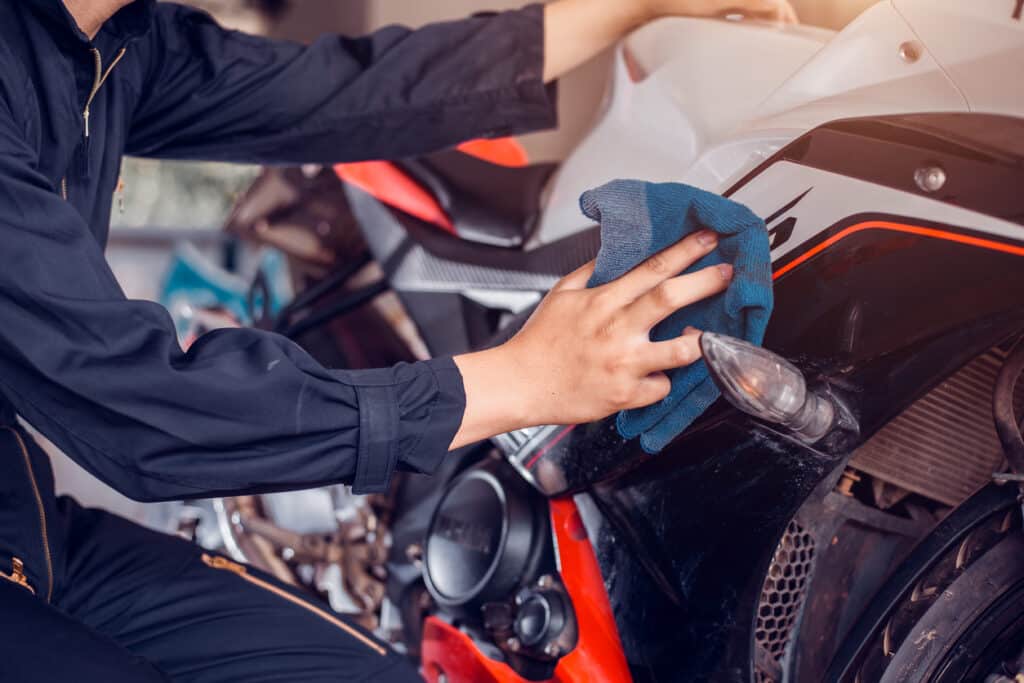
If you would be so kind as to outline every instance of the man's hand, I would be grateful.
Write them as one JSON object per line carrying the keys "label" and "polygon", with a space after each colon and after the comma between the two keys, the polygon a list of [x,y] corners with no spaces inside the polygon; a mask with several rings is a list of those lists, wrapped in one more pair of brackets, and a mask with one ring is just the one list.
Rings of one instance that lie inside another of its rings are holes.
{"label": "man's hand", "polygon": [[552,81],[588,60],[632,30],[654,19],[669,16],[713,17],[733,13],[738,13],[758,18],[794,23],[798,21],[796,12],[787,0],[557,0],[545,6],[545,52],[544,81]]}
{"label": "man's hand", "polygon": [[648,0],[647,4],[652,18],[667,16],[683,16],[708,17],[721,16],[733,13],[750,17],[791,24],[798,24],[798,15],[788,0]]}
{"label": "man's hand", "polygon": [[493,349],[454,358],[463,376],[467,404],[461,428],[450,446],[454,448],[517,428],[545,424],[575,424],[599,419],[618,411],[652,404],[667,396],[671,383],[663,371],[691,364],[700,357],[698,330],[691,330],[677,339],[651,343],[648,333],[659,322],[681,308],[726,290],[733,274],[729,265],[715,266],[682,276],[676,275],[714,249],[718,238],[712,231],[696,233],[651,258],[616,281],[589,290],[585,287],[593,271],[592,262],[563,278],[547,296],[520,332],[508,343]]}

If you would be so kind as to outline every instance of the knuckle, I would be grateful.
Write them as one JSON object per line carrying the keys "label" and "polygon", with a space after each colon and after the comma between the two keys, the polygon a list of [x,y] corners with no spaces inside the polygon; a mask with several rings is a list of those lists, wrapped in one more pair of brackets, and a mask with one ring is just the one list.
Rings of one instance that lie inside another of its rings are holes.
{"label": "knuckle", "polygon": [[598,310],[605,311],[614,310],[616,301],[612,291],[605,287],[595,291],[591,298],[591,305]]}
{"label": "knuckle", "polygon": [[655,393],[657,402],[667,397],[671,393],[672,385],[670,380],[667,376],[663,376],[659,379]]}
{"label": "knuckle", "polygon": [[616,335],[620,325],[618,317],[613,317],[600,324],[596,331],[596,335],[599,340],[607,341],[613,339]]}
{"label": "knuckle", "polygon": [[649,257],[645,263],[647,269],[656,275],[663,276],[667,276],[670,272],[669,261],[664,253],[657,253],[650,257]]}
{"label": "knuckle", "polygon": [[684,366],[693,363],[697,358],[692,345],[686,341],[681,341],[673,345],[672,352],[672,361],[678,366]]}
{"label": "knuckle", "polygon": [[630,405],[634,393],[632,387],[625,382],[616,382],[609,390],[608,398],[615,406],[620,408],[625,406]]}
{"label": "knuckle", "polygon": [[675,308],[677,299],[672,281],[664,281],[657,286],[652,292],[652,296],[656,305],[660,308],[665,309]]}
{"label": "knuckle", "polygon": [[606,375],[613,380],[610,386],[614,387],[617,384],[619,376],[623,374],[624,362],[621,356],[615,355],[617,356],[612,356],[605,360],[603,367]]}

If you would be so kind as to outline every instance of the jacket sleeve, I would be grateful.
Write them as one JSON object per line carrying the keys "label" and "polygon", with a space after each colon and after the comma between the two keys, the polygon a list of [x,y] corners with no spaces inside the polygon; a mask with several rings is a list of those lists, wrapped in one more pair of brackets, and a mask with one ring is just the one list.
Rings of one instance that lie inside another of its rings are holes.
{"label": "jacket sleeve", "polygon": [[143,500],[186,498],[353,482],[362,492],[383,491],[395,467],[430,473],[439,463],[460,423],[465,402],[460,373],[450,358],[369,371],[327,371],[287,338],[256,330],[221,330],[204,336],[186,353],[179,348],[170,315],[158,304],[126,299],[105,261],[101,249],[76,211],[56,194],[51,183],[37,171],[37,161],[0,84],[0,393],[18,412],[90,472],[132,498]]}
{"label": "jacket sleeve", "polygon": [[266,163],[325,163],[410,156],[433,151],[473,138],[504,136],[553,126],[557,123],[552,94],[543,84],[543,8],[535,5],[522,10],[431,25],[415,31],[392,26],[360,39],[329,35],[308,46],[259,38],[221,28],[205,12],[160,2],[154,29],[142,42],[140,85],[127,147],[129,155]]}

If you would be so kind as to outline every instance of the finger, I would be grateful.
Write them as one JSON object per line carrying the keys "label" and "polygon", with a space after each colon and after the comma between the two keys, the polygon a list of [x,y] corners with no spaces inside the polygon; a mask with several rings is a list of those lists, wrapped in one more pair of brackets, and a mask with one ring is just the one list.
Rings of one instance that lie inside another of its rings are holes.
{"label": "finger", "polygon": [[771,21],[784,21],[785,11],[785,0],[748,0],[743,7],[744,12],[753,17]]}
{"label": "finger", "polygon": [[625,408],[630,409],[644,407],[654,404],[666,398],[671,390],[671,382],[667,376],[661,372],[654,372],[640,380],[640,384],[636,393],[634,401]]}
{"label": "finger", "polygon": [[581,290],[586,288],[588,282],[594,273],[595,261],[592,260],[565,276],[554,286],[553,290]]}
{"label": "finger", "polygon": [[626,311],[627,320],[629,325],[648,330],[673,313],[694,303],[724,291],[732,280],[733,270],[729,264],[719,264],[664,281],[636,300]]}
{"label": "finger", "polygon": [[784,2],[784,13],[783,22],[787,24],[795,25],[799,24],[799,17],[795,9],[790,2]]}
{"label": "finger", "polygon": [[615,289],[616,295],[630,301],[634,300],[658,285],[681,272],[715,249],[717,245],[718,236],[710,230],[703,230],[692,234],[649,258],[606,287]]}
{"label": "finger", "polygon": [[651,343],[649,350],[643,354],[644,363],[641,367],[641,372],[656,372],[688,366],[700,359],[702,354],[699,342],[701,332],[693,328],[687,328],[683,335],[671,340]]}

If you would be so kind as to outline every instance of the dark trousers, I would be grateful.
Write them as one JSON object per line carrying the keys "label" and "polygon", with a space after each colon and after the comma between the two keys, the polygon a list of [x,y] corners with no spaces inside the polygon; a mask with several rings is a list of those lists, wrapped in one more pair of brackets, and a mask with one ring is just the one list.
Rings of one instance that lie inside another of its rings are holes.
{"label": "dark trousers", "polygon": [[[400,655],[307,596],[254,569],[237,565],[180,539],[155,532],[103,511],[84,509],[68,497],[55,498],[49,459],[20,428],[0,426],[0,569],[8,578],[0,578],[0,681],[14,683],[132,683],[178,681],[218,683],[286,683],[340,681],[408,682],[420,680],[412,666]],[[14,557],[21,561],[22,573],[12,571]]]}

